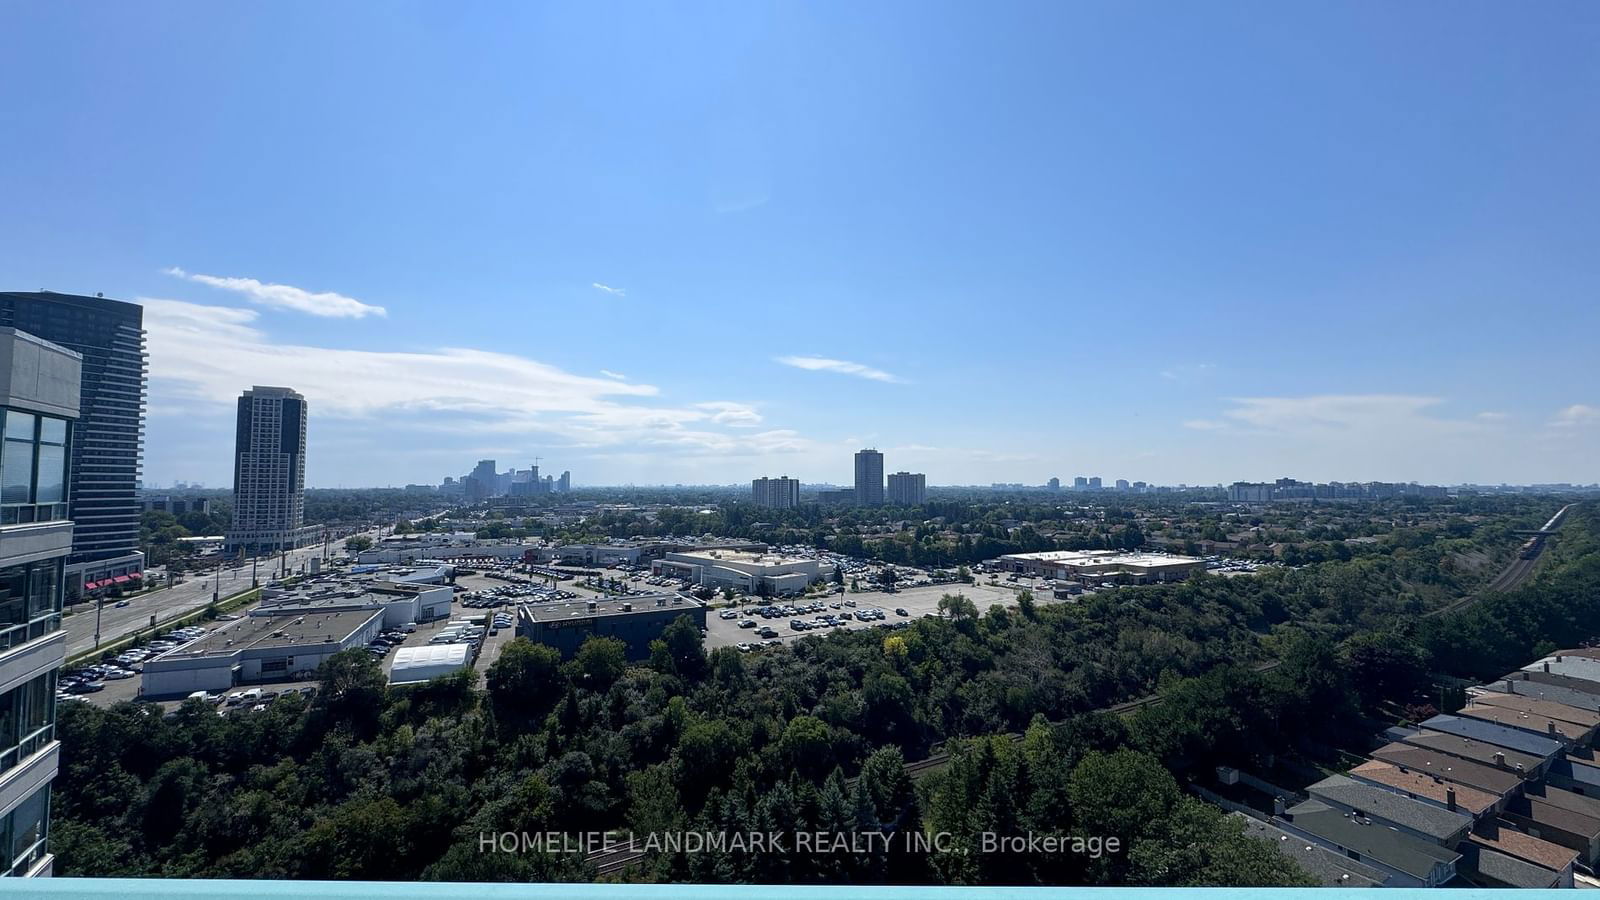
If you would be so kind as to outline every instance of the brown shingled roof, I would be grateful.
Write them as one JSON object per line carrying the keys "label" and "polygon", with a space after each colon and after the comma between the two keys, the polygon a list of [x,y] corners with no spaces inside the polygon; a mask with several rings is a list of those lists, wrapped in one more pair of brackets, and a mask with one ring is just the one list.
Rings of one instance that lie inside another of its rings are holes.
{"label": "brown shingled roof", "polygon": [[1559,723],[1571,723],[1586,729],[1600,726],[1600,713],[1558,702],[1520,695],[1494,692],[1486,692],[1472,697],[1471,702],[1514,710],[1555,720]]}
{"label": "brown shingled roof", "polygon": [[1558,872],[1564,870],[1578,859],[1578,853],[1574,850],[1533,837],[1517,831],[1507,825],[1492,823],[1487,827],[1473,833],[1468,838],[1472,842]]}
{"label": "brown shingled roof", "polygon": [[1470,787],[1446,782],[1435,776],[1379,760],[1373,760],[1349,770],[1351,775],[1391,787],[1411,795],[1426,798],[1440,804],[1447,804],[1449,792],[1454,789],[1456,809],[1476,817],[1492,807],[1499,801],[1500,797]]}

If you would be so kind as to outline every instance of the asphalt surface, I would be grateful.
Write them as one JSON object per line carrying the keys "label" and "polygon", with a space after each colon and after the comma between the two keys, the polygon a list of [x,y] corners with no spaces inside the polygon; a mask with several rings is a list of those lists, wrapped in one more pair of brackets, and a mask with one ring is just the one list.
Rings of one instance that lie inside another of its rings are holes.
{"label": "asphalt surface", "polygon": [[[204,575],[188,575],[183,583],[128,599],[128,606],[117,608],[115,600],[105,599],[99,611],[100,645],[106,644],[141,628],[150,627],[152,615],[158,624],[176,619],[201,608],[210,602],[219,582],[215,572]],[[78,604],[63,622],[63,629],[68,633],[66,653],[69,657],[96,648],[96,610],[94,604]],[[219,595],[225,597],[251,587],[251,565],[246,565],[222,570]],[[288,553],[288,566],[291,573],[296,573],[311,559],[323,555],[323,546],[318,544]],[[277,575],[277,558],[259,561],[257,578],[264,583]],[[344,553],[344,538],[331,543],[329,552],[336,557]]]}

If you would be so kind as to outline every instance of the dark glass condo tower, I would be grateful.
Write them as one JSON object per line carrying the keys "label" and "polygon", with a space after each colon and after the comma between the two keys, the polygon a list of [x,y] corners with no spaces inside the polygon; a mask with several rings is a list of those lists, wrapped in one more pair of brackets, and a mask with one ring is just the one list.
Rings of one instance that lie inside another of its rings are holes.
{"label": "dark glass condo tower", "polygon": [[68,601],[82,597],[85,585],[142,575],[144,559],[139,549],[140,512],[136,493],[140,477],[147,364],[141,305],[101,298],[46,292],[0,292],[0,326],[11,326],[82,354],[81,412],[72,438],[70,517],[74,523],[73,545],[64,576]]}

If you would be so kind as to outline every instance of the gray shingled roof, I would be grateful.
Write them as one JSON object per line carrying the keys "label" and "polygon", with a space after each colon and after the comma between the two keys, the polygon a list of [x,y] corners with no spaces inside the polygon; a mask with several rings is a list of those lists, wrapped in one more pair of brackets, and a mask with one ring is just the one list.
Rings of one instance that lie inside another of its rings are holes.
{"label": "gray shingled roof", "polygon": [[1600,712],[1600,694],[1588,693],[1563,686],[1546,684],[1528,680],[1515,680],[1510,684],[1511,690],[1507,691],[1507,683],[1506,678],[1479,686],[1484,690],[1503,693],[1512,693],[1530,698],[1560,703],[1591,711]]}
{"label": "gray shingled roof", "polygon": [[1422,723],[1424,728],[1458,735],[1535,755],[1541,758],[1549,758],[1563,749],[1564,743],[1521,730],[1474,718],[1450,715],[1438,715]]}
{"label": "gray shingled roof", "polygon": [[1419,833],[1443,840],[1469,827],[1473,821],[1470,816],[1414,800],[1394,791],[1384,789],[1341,775],[1335,775],[1306,788],[1308,793],[1333,805],[1352,808],[1372,818],[1411,829]]}
{"label": "gray shingled roof", "polygon": [[1477,869],[1480,875],[1493,882],[1516,888],[1552,888],[1557,886],[1559,876],[1550,870],[1516,858],[1485,848],[1477,848]]}
{"label": "gray shingled roof", "polygon": [[1229,814],[1244,820],[1246,835],[1269,842],[1282,855],[1292,860],[1324,885],[1334,887],[1375,887],[1383,885],[1389,878],[1386,873],[1351,859],[1337,852],[1313,843],[1306,838],[1291,834],[1269,823],[1236,812]]}
{"label": "gray shingled roof", "polygon": [[1427,879],[1439,863],[1452,864],[1461,858],[1461,854],[1370,820],[1364,823],[1345,813],[1320,801],[1313,800],[1302,803],[1291,809],[1286,817],[1293,826],[1339,847],[1350,850],[1419,879]]}

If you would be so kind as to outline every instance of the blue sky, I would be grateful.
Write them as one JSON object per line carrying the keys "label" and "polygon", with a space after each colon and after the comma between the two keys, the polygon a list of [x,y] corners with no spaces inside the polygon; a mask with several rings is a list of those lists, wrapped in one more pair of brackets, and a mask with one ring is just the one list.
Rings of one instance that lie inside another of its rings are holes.
{"label": "blue sky", "polygon": [[231,398],[252,383],[291,385],[312,401],[309,481],[317,486],[422,483],[466,471],[478,457],[573,472],[575,483],[739,482],[765,473],[847,482],[852,450],[870,444],[936,484],[1102,477],[1197,483],[1266,478],[1522,481],[1599,479],[1600,191],[1600,7],[1587,3],[1218,3],[30,4],[0,3],[0,183],[0,286],[94,293],[146,303],[152,356],[146,482],[230,479]]}

